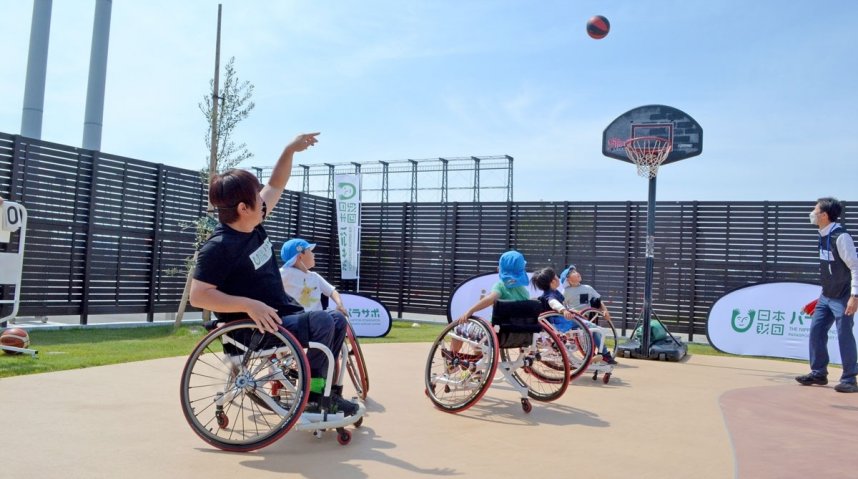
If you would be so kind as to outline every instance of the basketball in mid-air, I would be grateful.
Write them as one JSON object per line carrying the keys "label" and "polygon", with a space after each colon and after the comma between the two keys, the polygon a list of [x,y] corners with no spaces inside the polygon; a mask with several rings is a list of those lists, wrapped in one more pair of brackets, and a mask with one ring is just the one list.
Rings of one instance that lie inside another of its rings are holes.
{"label": "basketball in mid-air", "polygon": [[594,39],[603,39],[609,32],[610,28],[610,24],[607,18],[601,15],[597,15],[590,18],[587,23],[587,32],[590,37]]}
{"label": "basketball in mid-air", "polygon": [[[0,333],[0,345],[22,348],[27,348],[30,343],[30,339],[26,330],[19,328],[10,328],[12,329],[7,329]],[[20,353],[4,350],[8,354],[18,354]]]}

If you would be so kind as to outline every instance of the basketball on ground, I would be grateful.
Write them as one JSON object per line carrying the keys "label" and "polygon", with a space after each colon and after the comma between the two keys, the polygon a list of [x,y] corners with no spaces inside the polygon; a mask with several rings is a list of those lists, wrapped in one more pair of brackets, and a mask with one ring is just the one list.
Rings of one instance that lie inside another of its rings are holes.
{"label": "basketball on ground", "polygon": [[[0,335],[0,344],[4,346],[8,346],[20,348],[27,348],[30,344],[30,339],[26,330],[19,328],[11,328],[3,331]],[[21,353],[4,350],[5,353],[10,354],[19,354]]]}
{"label": "basketball on ground", "polygon": [[607,18],[601,15],[596,15],[589,19],[587,23],[587,32],[590,37],[594,39],[603,39],[609,32],[610,28],[610,24]]}

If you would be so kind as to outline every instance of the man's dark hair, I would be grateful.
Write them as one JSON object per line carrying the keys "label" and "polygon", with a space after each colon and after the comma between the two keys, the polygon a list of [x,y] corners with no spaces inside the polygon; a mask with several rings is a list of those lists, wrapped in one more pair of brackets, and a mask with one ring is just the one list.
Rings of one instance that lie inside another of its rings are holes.
{"label": "man's dark hair", "polygon": [[557,275],[553,269],[549,267],[550,268],[544,268],[540,270],[533,275],[531,279],[531,283],[538,289],[542,291],[547,292],[551,289],[551,282]]}
{"label": "man's dark hair", "polygon": [[227,224],[235,222],[239,219],[237,208],[241,202],[252,208],[256,208],[258,196],[262,186],[256,176],[246,170],[236,169],[230,169],[222,173],[213,175],[210,182],[209,199],[213,206],[218,209],[218,217],[221,222]]}
{"label": "man's dark hair", "polygon": [[817,200],[820,212],[827,213],[829,221],[834,222],[839,218],[843,211],[843,205],[838,199],[831,197],[824,197]]}

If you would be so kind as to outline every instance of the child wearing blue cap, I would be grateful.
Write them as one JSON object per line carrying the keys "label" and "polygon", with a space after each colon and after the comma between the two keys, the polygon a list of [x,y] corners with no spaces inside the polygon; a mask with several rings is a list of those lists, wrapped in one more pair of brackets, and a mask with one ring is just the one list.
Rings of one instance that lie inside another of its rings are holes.
{"label": "child wearing blue cap", "polygon": [[528,277],[525,270],[526,262],[524,257],[519,251],[511,250],[502,254],[499,260],[498,270],[500,281],[494,284],[491,291],[487,294],[456,320],[460,324],[464,324],[477,312],[491,306],[498,300],[530,300],[530,294],[527,288],[528,282]]}
{"label": "child wearing blue cap", "polygon": [[586,307],[592,307],[598,309],[604,314],[606,318],[610,319],[610,316],[605,305],[601,302],[601,295],[593,288],[590,285],[582,284],[582,277],[575,265],[571,265],[562,271],[560,278],[561,283],[564,287],[563,295],[566,299],[565,303],[568,308],[575,309],[580,309]]}
{"label": "child wearing blue cap", "polygon": [[[588,285],[582,283],[582,277],[575,265],[570,265],[560,274],[560,281],[564,288],[563,295],[565,299],[564,304],[567,308],[578,310],[588,307],[592,307],[600,310],[605,318],[611,320],[610,315],[605,305],[601,300],[601,296],[595,289]],[[616,361],[607,350],[606,344],[601,354],[604,361],[610,364],[616,364]],[[600,342],[598,335],[595,341]],[[592,326],[591,322],[588,327]]]}
{"label": "child wearing blue cap", "polygon": [[284,289],[287,294],[295,299],[304,307],[305,311],[323,311],[321,299],[322,295],[328,296],[336,305],[336,309],[345,316],[347,311],[343,304],[340,296],[335,287],[329,283],[319,274],[310,270],[316,265],[314,251],[316,244],[312,244],[301,238],[294,238],[285,242],[281,249],[281,257],[284,264],[280,269],[280,273]]}

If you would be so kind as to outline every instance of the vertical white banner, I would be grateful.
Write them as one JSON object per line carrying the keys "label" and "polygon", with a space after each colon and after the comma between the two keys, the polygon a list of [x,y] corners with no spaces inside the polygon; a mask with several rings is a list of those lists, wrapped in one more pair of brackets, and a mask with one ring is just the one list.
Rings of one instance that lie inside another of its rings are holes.
{"label": "vertical white banner", "polygon": [[335,183],[335,192],[337,213],[338,239],[341,264],[341,278],[347,280],[359,279],[359,254],[360,234],[360,179],[358,175],[352,174],[337,174],[334,179]]}

